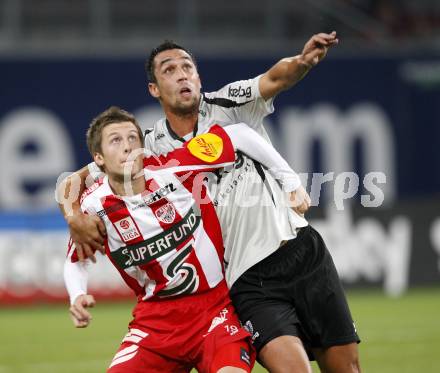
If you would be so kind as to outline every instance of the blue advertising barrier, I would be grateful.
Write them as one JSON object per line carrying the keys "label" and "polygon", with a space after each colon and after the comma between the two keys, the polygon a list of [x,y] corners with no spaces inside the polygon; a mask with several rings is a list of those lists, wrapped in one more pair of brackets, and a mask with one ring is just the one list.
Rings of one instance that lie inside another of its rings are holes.
{"label": "blue advertising barrier", "polygon": [[[303,172],[354,171],[361,175],[364,169],[374,169],[379,161],[371,158],[380,156],[390,183],[390,200],[408,197],[433,195],[440,193],[440,124],[440,79],[430,73],[429,67],[438,60],[367,58],[344,59],[328,58],[310,72],[306,78],[294,88],[279,95],[275,101],[276,112],[268,119],[274,141],[289,161]],[[160,114],[155,101],[148,93],[142,59],[109,59],[84,60],[0,60],[0,163],[12,179],[9,187],[0,188],[0,208],[25,208],[27,203],[41,204],[41,197],[29,198],[26,194],[38,195],[42,188],[52,185],[61,171],[71,171],[91,161],[85,143],[85,131],[92,118],[110,105],[117,105],[139,114],[143,127],[149,127]],[[253,77],[267,70],[277,59],[211,59],[198,61],[204,91],[213,91],[231,81]],[[329,143],[329,138],[337,138],[350,136],[347,149],[327,165],[323,160],[331,158],[333,149],[344,147],[344,143]],[[288,149],[297,147],[298,138],[309,142],[316,138],[306,153]],[[321,131],[327,125],[331,130],[327,135]],[[416,71],[427,71],[424,75],[418,76]],[[334,123],[324,123],[331,116]],[[360,118],[368,118],[361,123],[355,123]],[[18,197],[20,189],[26,195]],[[339,158],[349,160],[337,163]]]}
{"label": "blue advertising barrier", "polygon": [[[439,284],[440,226],[439,218],[440,204],[440,75],[440,59],[426,57],[420,58],[328,58],[315,68],[295,87],[275,98],[275,113],[267,118],[266,126],[275,145],[298,172],[306,173],[303,180],[311,188],[313,204],[322,207],[323,219],[316,222],[334,248],[335,261],[344,281],[349,284],[381,284],[388,293],[399,294],[412,284]],[[64,257],[68,231],[55,209],[54,186],[60,174],[78,169],[91,161],[85,142],[85,132],[92,118],[112,104],[135,113],[144,128],[149,127],[162,115],[158,104],[148,93],[142,58],[98,58],[94,59],[5,59],[0,61],[0,164],[3,173],[0,188],[0,256],[7,258],[0,269],[0,291],[17,287],[19,293],[34,283],[45,290],[55,282],[56,294],[61,287],[59,269]],[[278,58],[242,59],[215,58],[198,60],[204,91],[213,91],[232,81],[254,77],[268,69]],[[385,175],[380,186],[383,193],[382,209],[362,208],[359,203],[369,193],[367,176],[373,172]],[[353,173],[358,178],[359,190],[350,200],[330,198],[338,183],[344,186]],[[323,193],[314,194],[311,184],[316,176],[329,181],[323,188]],[[42,271],[33,271],[27,253],[32,247]],[[46,268],[54,252],[59,253],[55,273]],[[371,236],[382,237],[379,245],[369,242]],[[359,257],[350,242],[358,242]],[[24,267],[28,276],[18,277]],[[340,235],[333,235],[335,224]],[[420,199],[424,201],[423,208],[418,208]]]}

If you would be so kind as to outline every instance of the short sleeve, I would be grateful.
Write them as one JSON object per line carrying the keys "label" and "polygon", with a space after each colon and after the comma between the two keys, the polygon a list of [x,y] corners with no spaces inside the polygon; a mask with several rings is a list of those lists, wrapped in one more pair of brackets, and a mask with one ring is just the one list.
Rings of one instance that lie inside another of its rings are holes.
{"label": "short sleeve", "polygon": [[273,113],[274,109],[273,102],[273,98],[266,100],[262,97],[259,88],[260,75],[252,79],[236,81],[228,84],[216,92],[210,95],[219,99],[223,99],[228,101],[234,117],[232,123],[245,122],[251,127],[255,129],[262,127],[263,119],[269,114]]}

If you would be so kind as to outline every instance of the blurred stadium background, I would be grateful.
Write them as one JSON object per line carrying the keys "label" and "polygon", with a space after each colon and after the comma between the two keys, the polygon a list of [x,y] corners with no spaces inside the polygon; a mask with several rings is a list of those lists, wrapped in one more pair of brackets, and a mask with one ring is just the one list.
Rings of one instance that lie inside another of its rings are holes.
{"label": "blurred stadium background", "polygon": [[[195,0],[177,1],[127,0],[0,0],[0,164],[3,176],[0,185],[0,331],[4,348],[0,349],[0,372],[103,372],[125,330],[131,304],[100,303],[92,329],[85,331],[73,330],[67,316],[67,300],[61,279],[68,232],[54,202],[54,186],[60,173],[73,171],[90,161],[85,142],[85,131],[92,117],[110,105],[118,105],[136,114],[143,127],[150,127],[161,114],[160,108],[147,92],[143,63],[150,49],[168,37],[194,50],[205,91],[215,90],[229,82],[259,75],[281,57],[298,54],[312,33],[337,31],[341,44],[295,88],[275,98],[275,113],[266,120],[273,142],[297,171],[308,173],[307,186],[326,180],[320,195],[312,188],[313,207],[310,220],[326,238],[348,293],[362,339],[361,358],[367,372],[391,372],[440,371],[440,318],[440,101],[440,2],[436,0],[308,0],[299,2],[283,0],[241,0],[218,2]],[[99,302],[128,297],[111,267],[101,263],[93,269],[91,284]],[[380,207],[362,207],[362,202],[372,194],[367,182],[370,171],[386,174],[386,184],[376,182],[383,192],[384,200]],[[354,171],[359,177],[359,192],[335,193],[339,186],[357,182],[343,173]]]}

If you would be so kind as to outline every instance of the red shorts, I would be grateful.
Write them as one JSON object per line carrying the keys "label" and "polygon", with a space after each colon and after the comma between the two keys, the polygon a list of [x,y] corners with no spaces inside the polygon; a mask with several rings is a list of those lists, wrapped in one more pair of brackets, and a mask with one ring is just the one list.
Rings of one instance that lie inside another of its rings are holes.
{"label": "red shorts", "polygon": [[241,326],[230,299],[226,285],[223,281],[216,288],[204,293],[191,295],[175,299],[141,302],[137,304],[133,311],[134,318],[129,326],[129,330],[108,369],[107,373],[119,373],[190,372],[192,368],[196,368],[199,372],[211,373],[213,368],[219,369],[223,366],[229,366],[238,367],[250,372],[255,360],[255,353],[250,341],[250,335]]}

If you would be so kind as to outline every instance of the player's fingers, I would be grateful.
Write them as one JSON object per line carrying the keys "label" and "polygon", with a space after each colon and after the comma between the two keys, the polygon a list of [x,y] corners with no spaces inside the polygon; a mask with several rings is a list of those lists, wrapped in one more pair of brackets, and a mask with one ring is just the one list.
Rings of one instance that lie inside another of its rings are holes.
{"label": "player's fingers", "polygon": [[106,255],[105,248],[104,244],[103,246],[102,244],[99,249],[96,250],[99,251],[102,255]]}
{"label": "player's fingers", "polygon": [[315,34],[311,39],[316,45],[316,43],[323,44],[327,44],[327,42],[328,42],[326,38],[321,35],[323,34]]}
{"label": "player's fingers", "polygon": [[75,326],[78,328],[84,328],[88,326],[89,325],[89,321],[78,321],[77,325]]}
{"label": "player's fingers", "polygon": [[91,245],[85,244],[83,244],[83,249],[85,257],[89,258],[93,263],[96,263],[96,259],[94,253],[94,252],[90,246]]}
{"label": "player's fingers", "polygon": [[316,44],[324,46],[326,46],[330,43],[329,42],[326,38],[324,38],[318,35],[315,35],[313,38],[313,42]]}
{"label": "player's fingers", "polygon": [[72,319],[73,320],[75,320],[80,321],[84,319],[83,315],[82,314],[78,308],[74,305],[72,305],[69,309]]}
{"label": "player's fingers", "polygon": [[304,198],[305,202],[309,208],[311,205],[311,198],[307,191],[304,188],[303,190],[304,194]]}
{"label": "player's fingers", "polygon": [[298,206],[293,209],[300,214],[305,214],[308,210],[310,206],[308,203],[304,202]]}
{"label": "player's fingers", "polygon": [[78,320],[82,321],[86,320],[90,320],[92,318],[91,315],[83,305],[75,303],[72,307],[72,313]]}
{"label": "player's fingers", "polygon": [[88,216],[90,223],[91,221],[90,229],[88,229],[88,235],[91,239],[92,240],[98,242],[98,243],[103,244],[105,237],[106,233],[105,226],[101,219],[97,216],[90,216],[89,218]]}
{"label": "player's fingers", "polygon": [[101,236],[99,236],[99,239],[97,236],[97,240],[91,239],[90,239],[85,243],[93,250],[102,252],[103,250],[103,244]]}
{"label": "player's fingers", "polygon": [[301,206],[293,207],[293,210],[300,215],[303,215],[307,210],[307,208],[303,205],[299,205]]}
{"label": "player's fingers", "polygon": [[75,327],[78,327],[79,321],[80,320],[77,320],[75,316],[72,315],[72,313],[70,313],[70,317]]}
{"label": "player's fingers", "polygon": [[73,323],[76,328],[84,328],[88,326],[89,322],[88,320],[79,320],[72,315],[71,314],[71,318]]}
{"label": "player's fingers", "polygon": [[333,32],[329,34],[325,33],[320,33],[315,36],[317,36],[328,41],[332,40],[336,38],[336,33],[334,30]]}
{"label": "player's fingers", "polygon": [[290,192],[290,197],[291,207],[296,208],[298,208],[301,204],[303,201],[302,202],[301,198],[298,193],[294,192],[292,192],[291,194]]}
{"label": "player's fingers", "polygon": [[88,326],[89,322],[87,321],[76,321],[75,323],[75,327],[78,328],[84,328]]}
{"label": "player's fingers", "polygon": [[310,199],[307,193],[304,189],[300,189],[299,191],[298,189],[298,193],[296,193],[294,201],[292,205],[293,210],[299,214],[303,215],[309,208],[310,206]]}
{"label": "player's fingers", "polygon": [[307,192],[303,186],[301,185],[294,191],[290,193],[290,199],[292,203],[292,207],[297,207],[303,204],[307,204],[310,199],[310,198]]}
{"label": "player's fingers", "polygon": [[101,236],[102,242],[100,243],[103,243],[106,235],[106,230],[105,225],[101,219],[100,218],[97,224],[99,232]]}
{"label": "player's fingers", "polygon": [[99,245],[101,246],[104,242],[105,238],[102,235],[98,226],[99,225],[96,225],[94,231],[91,231],[86,240],[84,241],[90,245]]}
{"label": "player's fingers", "polygon": [[105,250],[104,243],[106,234],[106,230],[105,225],[100,218],[99,220],[98,218],[97,224],[97,228],[98,238],[94,243],[93,249],[94,248],[97,252],[98,250],[101,254],[105,255]]}
{"label": "player's fingers", "polygon": [[75,244],[75,248],[78,258],[78,259],[80,262],[84,262],[86,258],[85,257],[83,248],[81,244],[77,244],[77,243]]}
{"label": "player's fingers", "polygon": [[298,210],[300,214],[305,214],[303,213],[307,212],[310,207],[310,203],[306,200],[304,200],[304,201],[299,207],[298,205]]}
{"label": "player's fingers", "polygon": [[95,306],[96,302],[93,296],[91,295],[86,295],[85,294],[84,299],[82,304],[86,307],[90,307],[91,308]]}

